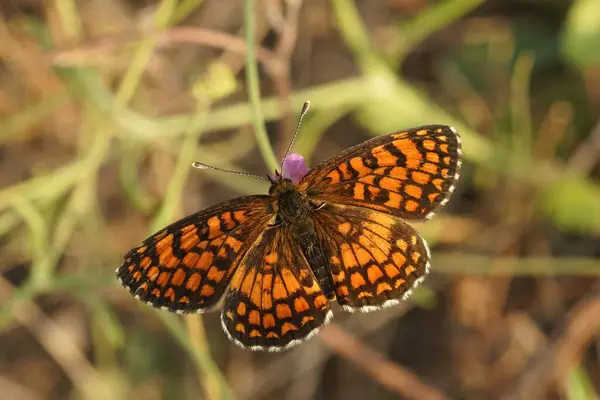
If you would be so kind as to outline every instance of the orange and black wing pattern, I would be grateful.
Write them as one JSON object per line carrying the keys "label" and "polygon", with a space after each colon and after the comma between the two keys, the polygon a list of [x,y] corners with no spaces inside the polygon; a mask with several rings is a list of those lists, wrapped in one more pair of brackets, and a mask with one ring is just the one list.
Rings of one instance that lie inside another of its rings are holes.
{"label": "orange and black wing pattern", "polygon": [[332,314],[327,298],[318,284],[308,263],[287,229],[281,226],[268,228],[248,252],[237,268],[225,297],[221,318],[224,331],[236,344],[256,350],[279,351],[293,346],[311,337],[329,320]]}
{"label": "orange and black wing pattern", "polygon": [[332,314],[329,301],[335,298],[346,311],[370,311],[392,305],[407,297],[428,272],[430,255],[426,242],[405,220],[423,220],[431,217],[436,209],[447,202],[459,177],[461,149],[459,137],[453,127],[432,125],[378,137],[353,147],[322,163],[303,177],[298,185],[280,175],[273,179],[269,196],[247,196],[214,206],[185,218],[156,233],[126,255],[123,264],[116,270],[119,281],[137,298],[153,306],[178,313],[201,312],[211,309],[224,297],[221,319],[225,333],[238,345],[256,350],[278,351],[291,347],[310,337],[329,321]]}
{"label": "orange and black wing pattern", "polygon": [[123,263],[116,271],[119,282],[137,298],[155,307],[179,313],[192,312],[202,312],[214,307],[222,296],[240,261],[249,249],[274,217],[273,208],[273,199],[269,196],[248,196],[238,198],[206,209],[176,222],[156,233],[125,255]]}
{"label": "orange and black wing pattern", "polygon": [[301,180],[299,186],[311,198],[329,203],[359,206],[388,213],[406,219],[421,220],[430,218],[438,206],[445,205],[454,189],[454,185],[459,176],[461,147],[460,138],[452,127],[440,125],[425,126],[374,138],[351,148],[317,166]]}
{"label": "orange and black wing pattern", "polygon": [[327,250],[330,262],[330,272],[337,301],[348,312],[360,311],[366,312],[393,305],[408,297],[413,289],[423,280],[428,271],[430,254],[427,244],[413,228],[399,218],[392,215],[357,206],[327,204],[315,216],[315,224],[319,240]]}

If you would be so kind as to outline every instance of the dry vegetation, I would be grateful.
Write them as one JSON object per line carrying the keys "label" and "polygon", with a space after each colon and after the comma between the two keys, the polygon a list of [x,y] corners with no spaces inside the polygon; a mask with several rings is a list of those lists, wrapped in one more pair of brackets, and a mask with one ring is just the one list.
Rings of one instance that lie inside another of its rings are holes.
{"label": "dry vegetation", "polygon": [[[92,398],[96,399],[307,398],[518,399],[550,398],[595,399],[600,391],[600,261],[600,4],[595,0],[560,1],[504,0],[200,0],[4,0],[0,10],[0,397],[14,399]],[[336,308],[335,323],[304,345],[282,354],[257,354],[234,347],[222,332],[217,313],[183,318],[139,304],[117,284],[113,272],[125,252],[152,231],[185,214],[240,194],[266,192],[262,180],[189,169],[193,159],[226,168],[262,173],[273,168],[286,147],[301,104],[309,98],[313,104],[295,149],[315,163],[369,137],[421,124],[440,123],[456,125],[463,137],[465,168],[457,191],[445,211],[419,229],[433,246],[433,274],[407,303],[375,313],[349,316]],[[248,53],[257,55],[258,76],[245,68]],[[266,133],[252,111],[258,106],[267,120]],[[246,26],[255,20],[255,47]]]}

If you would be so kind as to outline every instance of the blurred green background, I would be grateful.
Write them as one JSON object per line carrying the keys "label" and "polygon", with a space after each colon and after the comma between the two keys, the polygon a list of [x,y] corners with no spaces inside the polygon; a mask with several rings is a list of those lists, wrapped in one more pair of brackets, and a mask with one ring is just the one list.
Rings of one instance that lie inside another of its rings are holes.
{"label": "blurred green background", "polygon": [[[596,0],[179,0],[3,0],[0,11],[0,397],[8,399],[267,399],[449,398],[464,399],[597,399],[600,390],[600,193],[600,1]],[[455,194],[444,211],[419,229],[431,244],[433,274],[406,304],[369,314],[350,315],[335,307],[334,323],[312,340],[283,354],[259,354],[234,347],[222,332],[218,313],[182,317],[154,310],[134,300],[113,278],[124,253],[151,233],[179,217],[240,194],[264,193],[268,185],[258,179],[190,169],[194,159],[220,167],[262,174],[273,169],[288,144],[303,101],[313,102],[294,149],[314,164],[370,137],[423,124],[451,124],[458,128],[464,143],[464,169]]]}

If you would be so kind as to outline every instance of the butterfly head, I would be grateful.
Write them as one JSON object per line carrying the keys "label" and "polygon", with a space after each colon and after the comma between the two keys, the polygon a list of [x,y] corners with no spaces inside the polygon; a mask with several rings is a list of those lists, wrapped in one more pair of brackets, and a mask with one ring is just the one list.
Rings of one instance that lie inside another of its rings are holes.
{"label": "butterfly head", "polygon": [[302,221],[306,221],[306,218],[311,209],[310,205],[306,200],[305,196],[299,188],[297,184],[293,182],[290,178],[286,178],[276,171],[275,177],[270,177],[271,185],[269,190],[269,194],[276,199],[277,206],[276,207],[277,213],[276,224],[281,223],[291,225],[296,225]]}
{"label": "butterfly head", "polygon": [[269,195],[278,196],[283,193],[288,191],[295,190],[295,185],[293,181],[289,178],[283,176],[280,172],[276,170],[274,176],[267,175],[268,180],[270,181],[271,185],[269,189]]}

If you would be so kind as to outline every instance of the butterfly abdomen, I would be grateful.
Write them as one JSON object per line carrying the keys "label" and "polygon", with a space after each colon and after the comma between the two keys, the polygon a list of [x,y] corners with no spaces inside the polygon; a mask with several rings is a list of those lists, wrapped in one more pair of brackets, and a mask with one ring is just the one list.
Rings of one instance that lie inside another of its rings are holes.
{"label": "butterfly abdomen", "polygon": [[[312,271],[319,285],[329,300],[334,298],[334,292],[329,271],[330,266],[326,255],[318,239],[315,229],[313,217],[314,208],[291,183],[283,183],[275,188],[274,192],[278,198],[278,215],[284,226],[291,231],[292,235],[298,244]],[[312,277],[306,277],[306,279],[312,279]]]}
{"label": "butterfly abdomen", "polygon": [[325,254],[323,249],[318,241],[318,238],[314,230],[307,229],[306,231],[302,231],[298,234],[300,246],[304,255],[307,260],[310,267],[319,285],[328,299],[334,299],[334,294],[333,285],[331,281],[331,276],[329,272],[330,268],[328,258]]}

